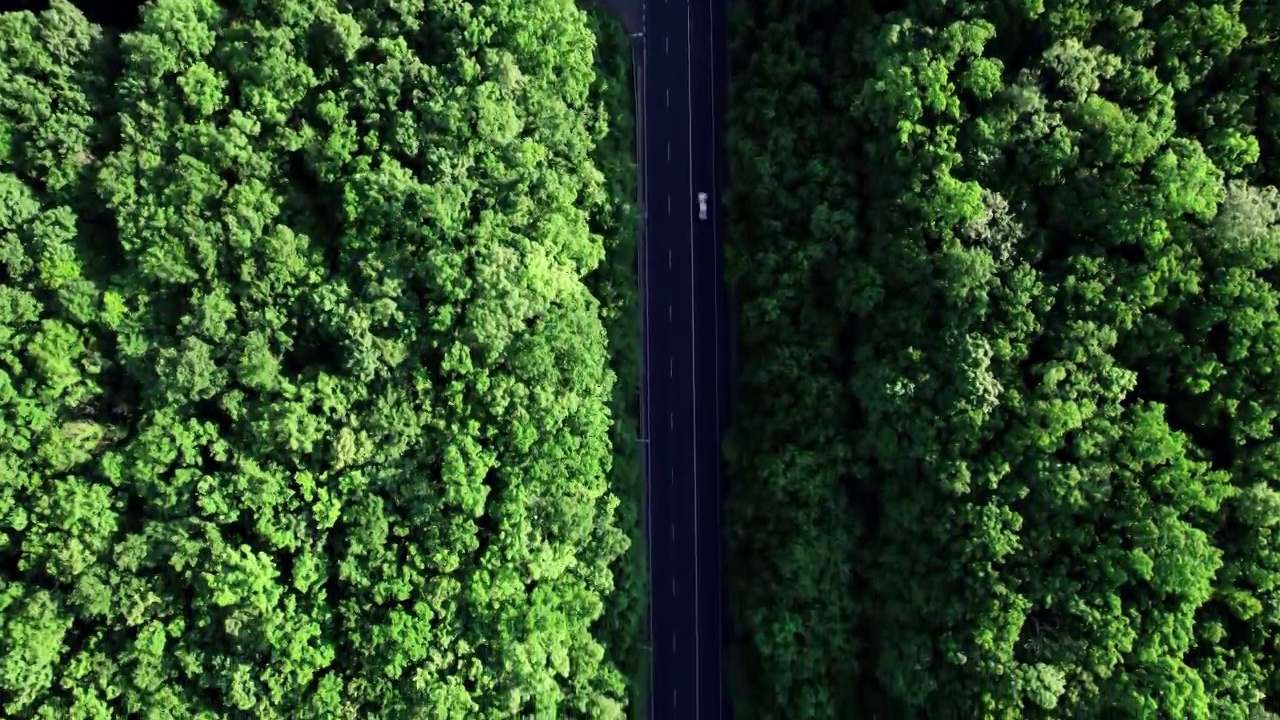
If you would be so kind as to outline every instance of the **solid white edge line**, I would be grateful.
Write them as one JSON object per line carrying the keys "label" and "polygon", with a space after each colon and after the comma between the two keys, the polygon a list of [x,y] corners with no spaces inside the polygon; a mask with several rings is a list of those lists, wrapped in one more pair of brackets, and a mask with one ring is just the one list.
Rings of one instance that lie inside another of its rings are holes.
{"label": "solid white edge line", "polygon": [[[698,512],[697,442],[696,332],[694,246],[695,221],[691,202],[689,225],[691,309],[691,365],[692,391],[691,414],[693,443],[692,464],[694,509],[693,518],[693,551],[695,563],[694,590],[694,609],[695,631],[694,635],[695,683],[695,700],[694,707],[695,717],[700,710],[700,660],[699,601],[700,597],[698,553],[699,543]],[[692,165],[693,150],[692,137],[692,42],[691,38],[692,6],[688,4],[686,14],[686,86],[687,100],[689,177],[690,199],[694,193]]]}
{"label": "solid white edge line", "polygon": [[[637,159],[642,164],[644,197],[643,220],[643,248],[641,262],[645,273],[644,282],[645,301],[642,310],[646,359],[645,368],[644,428],[646,440],[651,436],[652,408],[651,403],[652,383],[647,370],[652,367],[652,347],[650,337],[651,314],[649,310],[650,290],[649,286],[650,264],[649,260],[648,207],[650,203],[649,187],[648,158],[650,149],[641,132],[648,129],[647,112],[647,90],[649,86],[647,75],[647,38],[643,34],[644,26],[647,22],[642,6],[642,23],[640,43],[640,66],[637,73],[641,79],[637,112],[641,117],[641,122],[637,127],[637,141],[641,143],[642,153]],[[652,495],[652,445],[646,441],[645,448],[646,474],[646,521],[648,533],[649,577],[651,589],[654,581],[654,559]],[[655,640],[653,630],[653,610],[651,605],[648,610],[650,700],[649,701],[651,718],[656,709],[652,680],[655,676],[655,654],[652,649]]]}
{"label": "solid white edge line", "polygon": [[[711,0],[708,5],[710,72],[711,123],[712,191],[717,193],[714,206],[716,211],[713,221],[713,246],[720,238],[721,227],[719,211],[724,208],[719,204],[716,147],[718,139],[716,132],[716,50],[714,30],[714,19],[717,0]],[[723,527],[723,507],[722,478],[723,464],[721,453],[723,439],[720,412],[720,394],[721,385],[719,347],[720,334],[718,300],[718,287],[713,296],[713,304],[715,335],[715,360],[714,373],[716,393],[715,414],[715,437],[717,443],[715,481],[717,520],[716,528]],[[724,714],[723,667],[717,678],[717,719],[723,720]],[[724,621],[723,614],[724,603],[720,601],[716,616],[720,620],[716,639],[723,648]],[[712,257],[715,282],[720,283],[720,271],[718,263],[718,252],[713,249]],[[718,550],[715,555],[721,559],[718,569],[723,569],[723,558]],[[722,573],[716,573],[719,581]],[[721,590],[725,586],[721,580]]]}

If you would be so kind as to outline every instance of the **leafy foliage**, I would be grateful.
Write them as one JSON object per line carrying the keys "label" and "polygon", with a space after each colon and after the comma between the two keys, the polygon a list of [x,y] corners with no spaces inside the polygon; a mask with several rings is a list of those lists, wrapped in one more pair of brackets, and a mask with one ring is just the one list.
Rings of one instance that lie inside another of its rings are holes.
{"label": "leafy foliage", "polygon": [[587,280],[594,296],[599,299],[608,336],[611,366],[617,378],[610,406],[614,417],[612,436],[613,445],[612,486],[620,498],[617,524],[628,533],[629,550],[614,563],[615,593],[605,610],[601,635],[609,659],[627,674],[630,681],[630,704],[632,717],[649,712],[647,700],[649,657],[640,643],[647,633],[648,569],[642,510],[644,493],[639,424],[640,410],[641,334],[636,241],[640,227],[636,204],[638,176],[635,155],[635,101],[630,39],[620,20],[600,5],[587,7],[589,23],[598,41],[596,53],[596,79],[591,97],[601,104],[607,117],[607,133],[596,142],[595,160],[607,183],[606,204],[592,216],[592,229],[604,238],[606,258]]}
{"label": "leafy foliage", "polygon": [[[609,194],[628,165],[601,150],[609,125],[593,67],[594,41],[584,13],[566,0],[488,0],[478,3],[155,0],[136,31],[107,38],[66,2],[56,0],[48,12],[0,14],[0,415],[0,706],[6,717],[498,718],[531,716],[621,717],[627,700],[628,620],[605,618],[617,576],[635,593],[626,529],[635,526],[633,458],[612,466],[628,390],[616,387],[605,322],[618,339],[630,331],[614,321],[634,301],[622,272],[597,277],[608,252],[625,252],[629,207]],[[630,349],[612,359],[634,379]]]}
{"label": "leafy foliage", "polygon": [[1075,718],[1246,718],[1277,690],[1279,492],[1276,449],[1280,204],[1276,189],[1274,10],[1268,4],[1036,2],[862,4],[747,0],[734,17],[730,269],[741,306],[741,419],[727,448],[735,479],[727,519],[742,664],[751,679],[742,702],[762,717]]}

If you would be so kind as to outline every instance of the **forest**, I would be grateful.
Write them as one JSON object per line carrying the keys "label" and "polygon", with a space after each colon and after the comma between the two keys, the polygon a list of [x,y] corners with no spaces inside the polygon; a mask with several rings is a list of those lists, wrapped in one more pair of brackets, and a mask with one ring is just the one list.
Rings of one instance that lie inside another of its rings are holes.
{"label": "forest", "polygon": [[635,423],[639,355],[635,287],[635,177],[628,41],[616,23],[569,0],[221,0],[152,0],[127,31],[99,26],[65,0],[36,12],[0,12],[0,716],[51,720],[124,718],[623,718],[637,695],[645,597]]}
{"label": "forest", "polygon": [[726,521],[739,717],[960,719],[1141,718],[1244,720],[1280,710],[1280,377],[1280,6],[1266,0],[989,0],[737,0],[732,17],[728,270],[740,317],[739,419],[725,450],[732,474]]}

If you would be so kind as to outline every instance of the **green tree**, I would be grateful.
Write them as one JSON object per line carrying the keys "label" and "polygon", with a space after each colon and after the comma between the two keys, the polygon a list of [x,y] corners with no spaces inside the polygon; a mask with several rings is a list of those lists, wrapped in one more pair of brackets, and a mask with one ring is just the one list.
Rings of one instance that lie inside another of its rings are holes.
{"label": "green tree", "polygon": [[1272,347],[1280,299],[1274,296],[1275,191],[1268,186],[1271,144],[1242,98],[1271,82],[1264,70],[1274,53],[1250,33],[1268,26],[1261,9],[1228,3],[940,3],[787,5],[761,0],[740,5],[734,25],[730,271],[741,313],[741,421],[728,449],[733,478],[727,527],[745,702],[759,717],[1078,718],[1245,718],[1274,690],[1271,534],[1274,518]]}
{"label": "green tree", "polygon": [[0,104],[0,415],[0,702],[11,717],[274,718],[620,716],[627,701],[628,620],[601,627],[618,578],[636,583],[623,562],[635,509],[620,510],[621,475],[613,470],[619,400],[605,324],[630,303],[625,275],[593,276],[625,231],[630,207],[610,197],[600,151],[606,127],[587,16],[567,0],[433,6],[390,0],[353,3],[158,1],[147,5],[137,30],[106,39],[65,1],[42,14],[0,14],[0,82],[15,89]]}

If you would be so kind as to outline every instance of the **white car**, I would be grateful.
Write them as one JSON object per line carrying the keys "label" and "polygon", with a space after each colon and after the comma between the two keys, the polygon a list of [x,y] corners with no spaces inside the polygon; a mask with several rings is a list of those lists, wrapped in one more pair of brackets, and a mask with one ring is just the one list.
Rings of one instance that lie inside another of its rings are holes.
{"label": "white car", "polygon": [[706,220],[708,215],[707,202],[707,193],[703,192],[699,192],[697,195],[699,210],[699,219]]}

